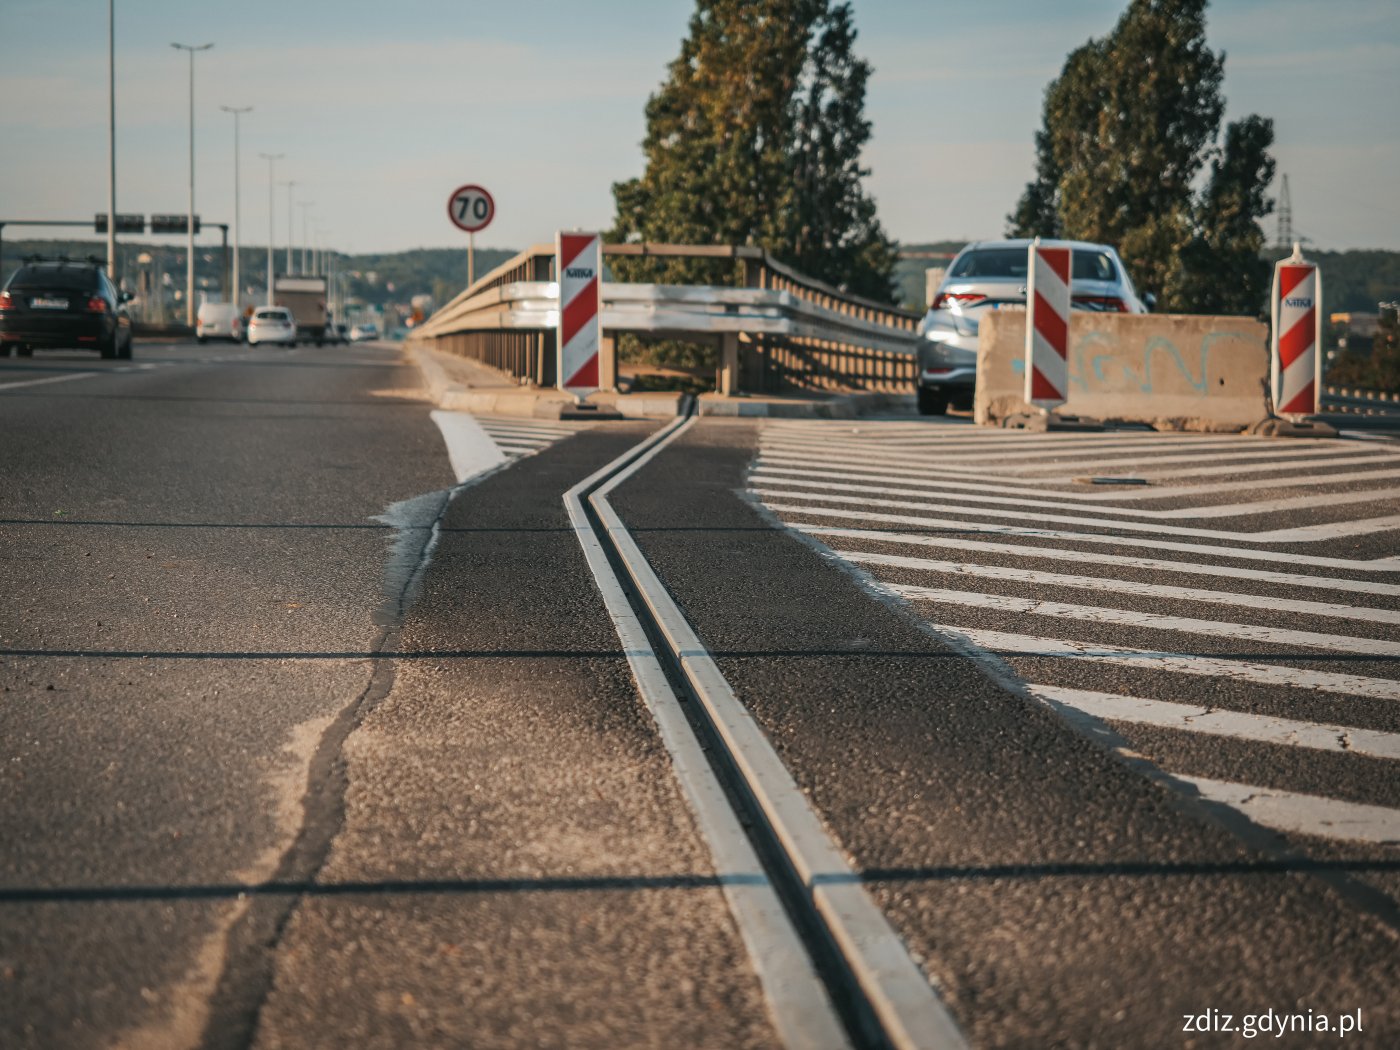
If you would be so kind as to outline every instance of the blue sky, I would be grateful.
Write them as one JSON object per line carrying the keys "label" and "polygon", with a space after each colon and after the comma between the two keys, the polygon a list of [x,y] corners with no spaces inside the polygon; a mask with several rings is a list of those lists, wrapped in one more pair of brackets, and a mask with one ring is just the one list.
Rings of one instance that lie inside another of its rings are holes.
{"label": "blue sky", "polygon": [[[494,192],[499,214],[477,245],[515,247],[551,239],[557,227],[606,227],[612,218],[611,183],[640,172],[643,107],[684,35],[694,0],[529,0],[513,5],[472,0],[284,1],[117,0],[118,211],[183,212],[187,195],[187,57],[169,43],[217,44],[196,63],[197,210],[209,221],[233,221],[233,121],[218,105],[255,107],[242,123],[242,242],[265,244],[268,226],[268,167],[258,152],[284,153],[276,178],[293,178],[324,243],[352,252],[466,244],[445,218],[446,196],[461,182],[480,182]],[[1030,170],[1043,90],[1073,46],[1110,30],[1126,0],[984,0],[977,4],[906,0],[854,0],[859,50],[875,67],[868,98],[870,187],[888,231],[902,241],[998,236]],[[1209,44],[1227,53],[1225,88],[1229,118],[1257,112],[1275,119],[1280,170],[1290,176],[1295,229],[1325,248],[1400,247],[1400,105],[1400,4],[1392,0],[1215,0],[1210,9]],[[0,218],[83,218],[106,208],[106,3],[101,0],[0,0]],[[286,240],[286,188],[276,189],[277,243]]]}

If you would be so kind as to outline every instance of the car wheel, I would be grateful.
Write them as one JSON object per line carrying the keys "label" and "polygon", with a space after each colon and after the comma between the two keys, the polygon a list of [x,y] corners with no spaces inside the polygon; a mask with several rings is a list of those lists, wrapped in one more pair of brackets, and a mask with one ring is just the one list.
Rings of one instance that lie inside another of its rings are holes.
{"label": "car wheel", "polygon": [[939,416],[946,415],[949,404],[949,398],[945,394],[920,387],[917,392],[918,410],[920,414]]}
{"label": "car wheel", "polygon": [[101,358],[109,360],[119,357],[117,337],[114,333],[110,339],[99,344],[99,351]]}
{"label": "car wheel", "polygon": [[125,343],[121,348],[118,354],[119,359],[126,360],[132,360],[134,351],[134,340],[129,336]]}
{"label": "car wheel", "polygon": [[17,348],[16,352],[19,357],[33,357],[33,348],[28,346],[21,346]]}
{"label": "car wheel", "polygon": [[13,347],[9,344],[0,344],[0,357],[10,357]]}
{"label": "car wheel", "polygon": [[207,338],[201,335],[197,337],[197,342],[201,345],[205,345],[207,342]]}

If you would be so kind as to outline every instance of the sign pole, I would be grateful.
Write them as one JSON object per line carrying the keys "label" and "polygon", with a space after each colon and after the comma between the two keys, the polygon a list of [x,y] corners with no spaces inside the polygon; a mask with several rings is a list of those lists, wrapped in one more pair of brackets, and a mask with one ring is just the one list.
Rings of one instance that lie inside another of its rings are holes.
{"label": "sign pole", "polygon": [[472,230],[468,235],[468,288],[475,284],[474,256],[474,240],[475,234]]}

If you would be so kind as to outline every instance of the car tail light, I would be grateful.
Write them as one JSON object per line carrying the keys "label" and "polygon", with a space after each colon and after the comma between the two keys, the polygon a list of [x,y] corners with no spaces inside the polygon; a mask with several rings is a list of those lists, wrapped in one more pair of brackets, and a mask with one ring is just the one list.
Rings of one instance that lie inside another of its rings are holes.
{"label": "car tail light", "polygon": [[90,297],[86,305],[86,311],[92,313],[106,313],[108,306],[107,302],[102,297],[96,296]]}
{"label": "car tail light", "polygon": [[13,297],[7,292],[0,291],[0,311],[13,310],[15,307]]}
{"label": "car tail light", "polygon": [[986,295],[979,293],[940,293],[935,299],[932,308],[936,310],[949,308],[954,305],[968,306],[986,299]]}
{"label": "car tail light", "polygon": [[1092,309],[1104,312],[1130,312],[1126,303],[1122,298],[1107,296],[1072,296],[1072,305],[1085,309]]}

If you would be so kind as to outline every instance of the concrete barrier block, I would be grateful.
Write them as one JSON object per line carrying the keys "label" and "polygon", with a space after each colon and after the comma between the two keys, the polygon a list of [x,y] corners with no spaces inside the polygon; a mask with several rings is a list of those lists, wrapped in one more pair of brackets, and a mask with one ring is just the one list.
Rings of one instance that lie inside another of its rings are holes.
{"label": "concrete barrier block", "polygon": [[[1250,318],[1182,315],[1114,314],[1075,311],[1071,314],[1068,400],[1058,411],[1066,415],[1106,421],[1145,423],[1161,429],[1228,432],[1244,430],[1268,416],[1266,398],[1269,364],[1266,325]],[[1000,310],[985,317],[980,324],[974,419],[979,424],[1000,425],[1006,418],[1036,411],[1023,400],[1025,376],[1025,310]]]}

